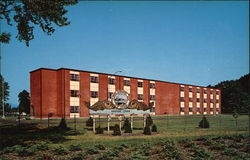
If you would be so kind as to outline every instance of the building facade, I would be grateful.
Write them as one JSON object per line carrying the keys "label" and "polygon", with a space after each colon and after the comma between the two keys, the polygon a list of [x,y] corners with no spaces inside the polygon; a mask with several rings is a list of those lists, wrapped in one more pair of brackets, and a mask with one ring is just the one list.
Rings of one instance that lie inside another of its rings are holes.
{"label": "building facade", "polygon": [[154,101],[154,105],[150,112],[153,115],[175,115],[220,114],[221,110],[221,93],[220,89],[211,88],[199,86],[174,83],[162,81],[116,75],[78,70],[63,68],[57,69],[57,70],[45,68],[41,68],[30,72],[30,83],[31,105],[31,115],[37,118],[47,118],[49,113],[54,117],[60,117],[71,118],[75,116],[78,117],[89,117],[89,109],[85,106],[87,101],[92,105],[100,100],[110,99],[113,93],[118,90],[124,90],[129,94],[130,100],[137,99],[135,100],[142,101],[147,104]]}

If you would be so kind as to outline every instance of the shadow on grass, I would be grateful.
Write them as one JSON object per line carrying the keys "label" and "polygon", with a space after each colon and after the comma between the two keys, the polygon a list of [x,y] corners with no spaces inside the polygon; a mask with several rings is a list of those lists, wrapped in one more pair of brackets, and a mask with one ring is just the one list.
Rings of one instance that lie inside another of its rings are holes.
{"label": "shadow on grass", "polygon": [[61,128],[56,126],[57,127],[43,128],[39,128],[36,123],[28,123],[30,124],[11,125],[7,125],[1,126],[0,130],[1,142],[0,148],[1,150],[6,147],[16,145],[20,145],[24,146],[28,143],[36,143],[36,141],[44,141],[50,143],[61,143],[67,141],[67,137],[66,139],[65,136],[70,135],[84,134],[83,132],[75,131],[68,128],[64,129]]}

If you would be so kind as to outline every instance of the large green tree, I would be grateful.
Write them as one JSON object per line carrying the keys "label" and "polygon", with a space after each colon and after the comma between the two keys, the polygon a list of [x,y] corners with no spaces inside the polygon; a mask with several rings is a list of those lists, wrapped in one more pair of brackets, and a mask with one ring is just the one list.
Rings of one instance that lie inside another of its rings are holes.
{"label": "large green tree", "polygon": [[30,114],[30,97],[29,92],[28,92],[25,90],[24,90],[18,94],[19,102],[19,107],[18,105],[19,109],[19,112],[24,112],[28,114]]}
{"label": "large green tree", "polygon": [[249,111],[250,101],[250,74],[248,74],[244,76],[237,80],[223,81],[213,87],[220,88],[222,91],[222,98],[221,96],[222,104],[222,113],[231,113],[235,112],[240,113],[246,113]]}
{"label": "large green tree", "polygon": [[[70,23],[65,15],[68,11],[64,8],[67,6],[76,4],[78,0],[17,0],[0,0],[0,20],[5,19],[8,25],[12,26],[14,21],[18,33],[15,37],[20,41],[24,41],[28,47],[30,40],[34,39],[33,31],[35,26],[39,26],[47,35],[51,35],[55,31],[54,27],[55,25],[60,27],[69,25]],[[10,39],[11,34],[7,32],[0,33],[0,43],[8,43]]]}
{"label": "large green tree", "polygon": [[[3,102],[5,106],[9,106],[10,105],[5,102],[9,99],[9,86],[7,82],[5,82],[4,77],[3,79],[2,75],[0,75],[0,100],[1,112],[3,108]],[[3,101],[4,98],[4,103]]]}

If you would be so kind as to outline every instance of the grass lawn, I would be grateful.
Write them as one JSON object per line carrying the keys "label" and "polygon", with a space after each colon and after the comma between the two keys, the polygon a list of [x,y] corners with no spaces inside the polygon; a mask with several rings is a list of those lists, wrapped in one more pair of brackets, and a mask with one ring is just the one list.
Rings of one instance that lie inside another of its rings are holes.
{"label": "grass lawn", "polygon": [[[28,147],[42,143],[46,143],[51,150],[43,153],[53,154],[57,151],[52,150],[58,147],[60,153],[60,147],[64,147],[64,149],[69,150],[72,146],[77,145],[81,146],[81,150],[85,150],[86,153],[89,148],[94,148],[97,144],[110,148],[122,145],[120,144],[128,145],[136,151],[136,147],[146,143],[150,143],[150,146],[155,146],[154,150],[161,146],[158,144],[165,140],[175,141],[178,149],[189,152],[188,150],[183,149],[183,145],[178,143],[186,139],[193,140],[196,145],[197,142],[198,147],[204,148],[204,146],[199,146],[198,142],[196,139],[200,137],[212,138],[214,137],[243,135],[244,136],[248,135],[248,116],[244,115],[239,116],[237,120],[237,126],[234,118],[230,115],[218,115],[216,116],[207,116],[211,128],[205,129],[198,128],[198,124],[202,117],[200,116],[156,116],[152,117],[154,124],[156,124],[158,131],[156,134],[144,136],[143,134],[143,117],[138,117],[134,118],[134,125],[133,135],[112,136],[113,131],[111,130],[108,134],[107,130],[104,130],[104,134],[97,135],[93,133],[92,128],[86,126],[86,119],[76,119],[76,124],[74,119],[66,119],[67,125],[71,130],[65,131],[60,131],[52,127],[54,126],[58,126],[60,119],[50,119],[50,130],[47,129],[47,120],[31,120],[21,121],[21,126],[18,126],[18,123],[14,124],[2,122],[0,123],[1,131],[1,141],[2,139],[1,147],[2,153],[6,153],[6,147],[12,147],[16,145],[20,145],[23,147]],[[107,127],[107,118],[96,118],[96,126],[100,125],[103,129]],[[112,118],[110,126],[114,126],[115,124],[119,124],[118,118]],[[12,151],[10,154],[6,154],[12,159],[16,159],[16,154],[12,155]],[[98,156],[93,156],[89,155],[87,159],[94,159],[103,154],[100,153]],[[129,153],[137,154],[135,152],[130,150]],[[149,159],[155,159],[154,156],[150,156]],[[73,131],[76,127],[77,134]],[[192,160],[193,154],[189,155]],[[29,157],[33,160],[34,156]],[[54,157],[53,159],[58,159],[58,157]],[[192,146],[189,150],[193,150]],[[221,157],[221,153],[217,156]],[[157,155],[162,157],[162,154]]]}

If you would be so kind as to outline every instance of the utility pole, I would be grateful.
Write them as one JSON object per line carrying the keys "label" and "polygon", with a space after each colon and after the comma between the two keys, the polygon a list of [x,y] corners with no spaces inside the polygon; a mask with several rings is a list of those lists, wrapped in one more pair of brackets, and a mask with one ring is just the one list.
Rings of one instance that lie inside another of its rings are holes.
{"label": "utility pole", "polygon": [[[2,56],[1,45],[1,41],[0,44],[0,74],[2,77],[2,83],[0,85],[2,85],[2,91],[1,89],[2,95],[2,119],[5,119],[4,104],[4,79],[2,73]],[[1,19],[0,21],[0,35],[1,33]]]}

